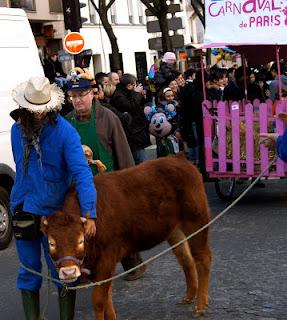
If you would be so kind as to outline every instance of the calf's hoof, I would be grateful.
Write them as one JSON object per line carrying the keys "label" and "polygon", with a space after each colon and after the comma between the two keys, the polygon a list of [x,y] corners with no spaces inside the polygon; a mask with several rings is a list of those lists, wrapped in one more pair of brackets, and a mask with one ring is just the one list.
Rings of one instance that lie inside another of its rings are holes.
{"label": "calf's hoof", "polygon": [[206,311],[206,308],[200,309],[199,309],[195,307],[194,311],[193,311],[192,315],[194,318],[198,318],[204,316]]}
{"label": "calf's hoof", "polygon": [[192,304],[194,302],[194,298],[184,297],[183,297],[181,301],[180,300],[179,304],[187,305],[185,304]]}

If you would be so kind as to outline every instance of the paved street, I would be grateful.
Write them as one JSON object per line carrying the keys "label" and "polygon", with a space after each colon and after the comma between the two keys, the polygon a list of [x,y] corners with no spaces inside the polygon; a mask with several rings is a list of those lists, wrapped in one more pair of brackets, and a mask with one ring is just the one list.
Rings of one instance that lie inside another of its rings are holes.
{"label": "paved street", "polygon": [[[206,319],[219,320],[243,319],[248,320],[256,319],[265,320],[282,320],[287,319],[287,294],[286,285],[287,263],[286,235],[287,179],[278,181],[267,181],[265,189],[256,189],[252,191],[227,215],[213,226],[211,240],[213,251],[213,263],[210,286],[210,304]],[[168,254],[148,266],[144,279],[129,283],[120,279],[115,282],[114,289],[114,301],[119,320],[152,320],[156,319],[165,320],[191,320],[191,306],[184,306],[177,304],[184,293],[184,278],[172,254]],[[0,252],[1,278],[0,288],[1,292],[0,306],[1,314],[0,319],[11,320],[23,320],[19,294],[15,288],[15,282],[17,263],[14,242],[7,250]],[[90,300],[90,290],[84,290],[78,293],[76,320],[89,320],[94,319]],[[212,183],[207,183],[206,187],[213,217],[224,208],[225,204],[217,198]],[[52,294],[49,305],[48,319],[58,319],[56,293],[52,287]],[[163,244],[143,254],[145,258],[149,257],[167,247]],[[44,286],[42,303],[46,302],[46,285]],[[120,264],[117,272],[122,271]]]}

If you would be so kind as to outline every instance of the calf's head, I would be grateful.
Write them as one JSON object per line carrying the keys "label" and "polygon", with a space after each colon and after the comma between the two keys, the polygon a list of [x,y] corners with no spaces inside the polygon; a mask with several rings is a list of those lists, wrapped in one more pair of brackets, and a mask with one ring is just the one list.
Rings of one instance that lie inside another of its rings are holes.
{"label": "calf's head", "polygon": [[85,227],[86,219],[75,215],[71,215],[60,211],[58,211],[47,218],[43,216],[41,223],[41,231],[47,236],[50,255],[59,273],[59,278],[65,282],[74,282],[81,274],[81,265],[82,265],[86,250],[85,231]]}

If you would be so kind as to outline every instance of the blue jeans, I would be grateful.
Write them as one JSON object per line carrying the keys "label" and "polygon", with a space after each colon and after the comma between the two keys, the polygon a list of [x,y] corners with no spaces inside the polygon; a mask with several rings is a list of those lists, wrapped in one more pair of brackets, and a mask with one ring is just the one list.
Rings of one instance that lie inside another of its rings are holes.
{"label": "blue jeans", "polygon": [[197,163],[198,163],[199,157],[198,137],[197,131],[196,124],[195,122],[192,122],[192,130],[194,137],[194,138],[196,141],[197,145],[193,147],[189,147],[188,152],[188,159],[196,162]]}
{"label": "blue jeans", "polygon": [[140,149],[133,151],[132,154],[136,165],[137,165],[145,161],[146,159],[145,149]]}
{"label": "blue jeans", "polygon": [[[51,277],[58,279],[58,274],[54,266],[48,253],[48,243],[47,239],[43,234],[36,240],[16,240],[16,247],[18,256],[21,263],[26,267],[34,270],[38,272],[42,272],[41,253],[42,250],[41,245],[43,248],[44,256],[49,269],[51,270]],[[17,285],[17,289],[23,290],[36,291],[40,289],[42,282],[42,277],[29,272],[20,266],[18,270]],[[61,286],[60,284],[56,283],[57,286]]]}

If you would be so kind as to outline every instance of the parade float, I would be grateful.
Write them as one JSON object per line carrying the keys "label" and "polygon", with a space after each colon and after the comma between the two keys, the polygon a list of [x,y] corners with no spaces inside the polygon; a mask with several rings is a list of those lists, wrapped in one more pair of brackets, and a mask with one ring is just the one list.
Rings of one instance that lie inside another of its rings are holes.
{"label": "parade float", "polygon": [[[242,55],[242,64],[245,76],[245,98],[241,101],[229,101],[211,102],[206,99],[206,89],[204,79],[203,82],[204,100],[202,104],[203,108],[203,115],[206,171],[211,178],[216,178],[215,186],[218,196],[223,199],[230,199],[234,194],[236,182],[239,178],[246,181],[259,175],[261,171],[266,169],[270,161],[275,155],[274,151],[268,149],[264,146],[259,144],[259,137],[260,133],[274,132],[281,135],[284,130],[284,124],[276,115],[287,110],[287,101],[282,98],[282,86],[279,80],[279,98],[276,105],[276,112],[275,117],[272,111],[273,102],[269,99],[262,104],[257,100],[248,102],[247,93],[246,74],[245,70],[246,64],[245,58],[258,64],[263,64],[272,61],[277,61],[278,71],[278,76],[280,80],[280,55],[286,57],[287,1],[277,0],[206,0],[205,5],[206,28],[204,44],[202,48],[213,48],[228,47],[234,49]],[[273,166],[263,174],[265,178],[280,178],[285,177],[287,168],[283,160],[277,159]],[[204,68],[202,59],[202,73],[204,76]]]}

